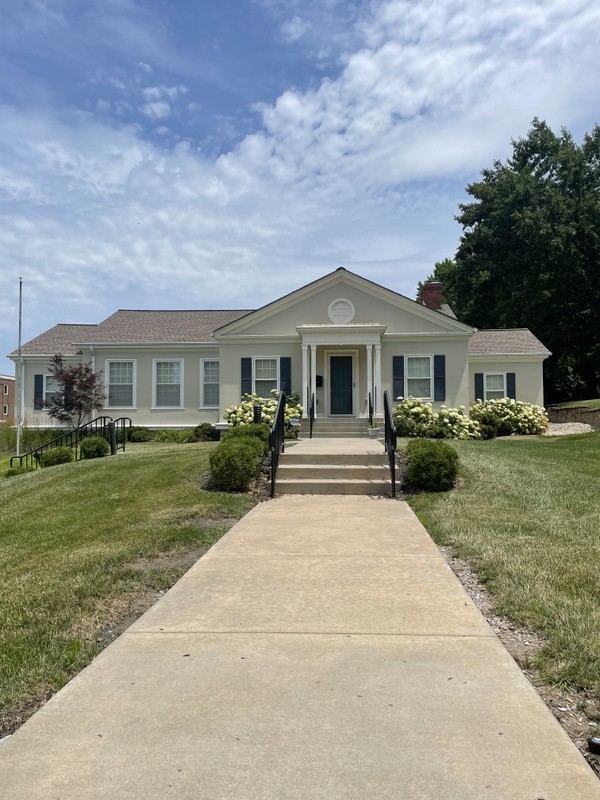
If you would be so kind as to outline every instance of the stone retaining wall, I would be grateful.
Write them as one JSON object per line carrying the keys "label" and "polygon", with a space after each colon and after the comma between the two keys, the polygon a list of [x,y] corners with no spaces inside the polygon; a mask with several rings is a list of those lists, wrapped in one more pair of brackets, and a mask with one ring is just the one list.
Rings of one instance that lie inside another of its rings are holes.
{"label": "stone retaining wall", "polygon": [[600,429],[600,410],[588,409],[584,407],[558,408],[548,407],[547,411],[550,421],[558,423],[575,422],[580,422],[590,425],[595,429]]}

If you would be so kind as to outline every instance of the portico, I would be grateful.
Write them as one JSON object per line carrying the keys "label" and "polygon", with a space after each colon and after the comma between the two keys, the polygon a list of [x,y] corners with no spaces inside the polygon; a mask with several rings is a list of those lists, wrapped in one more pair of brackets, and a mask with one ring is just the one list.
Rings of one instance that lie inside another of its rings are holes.
{"label": "portico", "polygon": [[330,324],[303,324],[296,329],[301,338],[302,356],[302,400],[307,417],[313,395],[317,401],[315,416],[337,416],[368,417],[369,395],[373,404],[374,416],[382,417],[382,383],[381,354],[382,338],[388,326],[375,323],[343,324],[334,323]]}

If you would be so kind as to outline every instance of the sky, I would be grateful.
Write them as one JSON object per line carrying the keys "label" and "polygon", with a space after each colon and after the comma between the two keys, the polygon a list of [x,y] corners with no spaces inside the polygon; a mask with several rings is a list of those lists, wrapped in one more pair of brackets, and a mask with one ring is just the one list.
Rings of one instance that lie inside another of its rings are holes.
{"label": "sky", "polygon": [[17,347],[19,276],[23,278],[23,342],[60,322],[99,322],[118,308],[255,308],[342,266],[411,298],[438,260],[454,255],[462,229],[454,218],[467,196],[464,188],[495,160],[509,157],[512,139],[526,135],[534,116],[546,120],[556,132],[566,126],[578,140],[599,121],[600,2],[591,0],[160,0],[0,0],[0,372],[14,373],[14,364],[3,356]]}

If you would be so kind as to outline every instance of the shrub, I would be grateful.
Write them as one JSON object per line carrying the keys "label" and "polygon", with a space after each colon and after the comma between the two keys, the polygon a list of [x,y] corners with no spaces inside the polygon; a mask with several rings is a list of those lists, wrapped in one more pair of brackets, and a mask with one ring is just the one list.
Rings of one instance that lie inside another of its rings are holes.
{"label": "shrub", "polygon": [[485,401],[477,400],[471,407],[471,417],[478,421],[482,420],[486,424],[490,424],[490,420],[495,420],[497,425],[497,436],[505,436],[514,434],[525,435],[539,435],[547,428],[548,418],[545,411],[542,407],[532,404],[507,398],[502,399]]}
{"label": "shrub", "polygon": [[15,467],[9,467],[5,473],[5,477],[12,477],[18,475],[24,474],[30,472],[35,471],[35,467],[29,466],[30,467],[24,466],[17,466]]}
{"label": "shrub", "polygon": [[449,445],[440,441],[434,441],[421,439],[409,442],[407,448],[407,477],[410,484],[416,488],[437,491],[443,491],[451,489],[456,479],[458,468],[458,456],[455,450]]}
{"label": "shrub", "polygon": [[159,430],[155,431],[153,438],[155,441],[172,443],[190,443],[196,441],[195,436],[195,429],[184,429],[180,430]]}
{"label": "shrub", "polygon": [[139,426],[132,426],[126,429],[127,440],[133,442],[143,442],[148,441],[149,437],[149,431],[147,427]]}
{"label": "shrub", "polygon": [[194,430],[195,441],[219,441],[220,437],[220,432],[214,428],[211,423],[200,423]]}
{"label": "shrub", "polygon": [[[276,390],[272,390],[270,399],[259,398],[256,394],[245,394],[240,405],[227,408],[224,413],[224,419],[233,427],[246,424],[252,424],[254,420],[254,405],[259,405],[261,409],[261,421],[269,426],[273,423],[279,394]],[[291,424],[291,419],[300,419],[304,410],[300,403],[300,398],[296,392],[286,397],[286,404],[284,414],[286,430],[295,430],[297,435],[298,427]]]}
{"label": "shrub", "polygon": [[261,442],[255,438],[234,438],[220,443],[210,454],[209,458],[212,487],[228,491],[246,491],[260,471],[264,455],[264,451]]}
{"label": "shrub", "polygon": [[269,449],[269,434],[270,428],[266,423],[260,424],[241,425],[231,428],[225,435],[223,441],[225,442],[235,440],[258,440],[261,444],[265,455]]}
{"label": "shrub", "polygon": [[410,397],[399,401],[392,411],[398,435],[406,437],[459,439],[476,439],[481,437],[478,423],[468,418],[465,414],[465,407],[461,406],[456,409],[449,409],[442,405],[439,412],[434,412],[431,403]]}
{"label": "shrub", "polygon": [[90,436],[83,439],[80,444],[80,454],[83,459],[91,459],[100,458],[108,455],[110,448],[108,441],[100,436]]}
{"label": "shrub", "polygon": [[42,454],[40,463],[42,467],[48,467],[70,462],[73,460],[74,454],[71,448],[65,447],[56,447],[46,451]]}

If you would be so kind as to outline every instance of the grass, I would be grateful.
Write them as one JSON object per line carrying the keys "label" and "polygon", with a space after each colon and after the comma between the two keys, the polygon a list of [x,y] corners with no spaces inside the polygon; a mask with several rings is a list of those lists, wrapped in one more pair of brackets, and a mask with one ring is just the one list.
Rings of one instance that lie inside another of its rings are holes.
{"label": "grass", "polygon": [[461,457],[463,485],[455,492],[414,496],[409,502],[437,543],[451,546],[457,555],[469,560],[493,596],[496,612],[510,617],[519,624],[542,632],[546,643],[535,664],[548,682],[589,688],[600,696],[600,432],[586,435],[536,438],[512,437],[486,442],[453,442]]}
{"label": "grass", "polygon": [[117,601],[149,588],[165,589],[179,577],[177,570],[133,569],[130,564],[141,558],[150,559],[197,544],[211,545],[228,529],[214,524],[213,520],[242,516],[255,503],[250,496],[209,492],[201,489],[213,444],[161,445],[147,444],[128,447],[128,453],[109,458],[71,463],[0,481],[0,505],[2,512],[0,539],[0,709],[15,708],[62,686],[72,675],[88,663],[96,652],[95,640],[81,634],[91,620],[101,618]]}
{"label": "grass", "polygon": [[581,401],[570,401],[552,405],[552,408],[562,409],[575,408],[583,408],[591,410],[600,410],[600,398]]}

